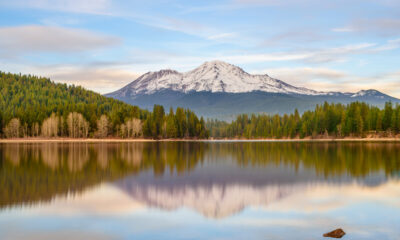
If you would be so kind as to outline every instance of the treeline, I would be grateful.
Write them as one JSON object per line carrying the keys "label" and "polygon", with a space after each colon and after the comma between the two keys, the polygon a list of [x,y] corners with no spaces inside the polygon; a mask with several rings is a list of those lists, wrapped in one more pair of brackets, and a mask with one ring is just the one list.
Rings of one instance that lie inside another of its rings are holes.
{"label": "treeline", "polygon": [[345,137],[349,136],[364,137],[368,135],[383,136],[393,136],[400,133],[400,106],[388,102],[383,109],[363,103],[355,102],[347,105],[339,104],[329,104],[317,105],[313,111],[306,111],[301,116],[297,110],[291,115],[254,115],[241,114],[232,123],[216,120],[208,120],[206,124],[203,118],[198,118],[195,113],[187,109],[177,108],[175,112],[172,107],[167,114],[163,106],[155,105],[152,112],[122,102],[79,87],[53,83],[48,79],[35,76],[0,72],[0,137],[10,138],[27,137],[63,137],[82,138],[93,137],[104,138],[108,137],[135,138],[139,137],[160,139],[165,138],[206,138],[210,136],[216,138],[289,138],[321,137]]}
{"label": "treeline", "polygon": [[326,102],[322,105],[317,105],[313,111],[306,111],[301,116],[296,109],[293,114],[287,115],[254,115],[248,116],[247,114],[239,115],[235,120],[230,123],[223,122],[216,120],[209,120],[206,125],[212,136],[218,138],[287,138],[324,137],[346,137],[350,136],[357,137],[366,137],[367,135],[384,136],[393,136],[400,133],[400,104],[393,105],[390,101],[386,103],[384,109],[369,105],[365,103],[357,102],[351,103],[347,105],[339,104],[329,104]]}
{"label": "treeline", "polygon": [[78,86],[54,83],[48,79],[35,76],[0,72],[0,137],[12,138],[23,137],[71,137],[75,138],[98,137],[111,137],[134,138],[138,137],[155,138],[208,138],[204,120],[199,118],[189,110],[178,108],[175,113],[171,108],[169,114],[165,114],[163,107],[155,105],[152,112],[101,95]]}

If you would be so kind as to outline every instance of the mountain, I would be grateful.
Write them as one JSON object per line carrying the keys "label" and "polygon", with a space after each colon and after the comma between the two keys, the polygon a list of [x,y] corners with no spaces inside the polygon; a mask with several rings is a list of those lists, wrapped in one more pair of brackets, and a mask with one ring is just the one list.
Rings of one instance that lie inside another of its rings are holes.
{"label": "mountain", "polygon": [[148,72],[117,92],[123,96],[133,96],[139,94],[153,94],[160,91],[168,89],[174,91],[185,93],[196,92],[210,92],[215,93],[219,92],[234,93],[238,93],[258,91],[274,93],[284,93],[314,95],[324,94],[310,89],[295,87],[276,79],[271,78],[267,75],[251,75],[240,68],[224,62],[218,61],[211,62],[206,62],[194,70],[184,73],[180,73],[174,70],[163,70],[156,72]]}
{"label": "mountain", "polygon": [[182,107],[189,108],[201,115],[208,117],[228,118],[237,114],[244,113],[291,113],[296,108],[302,111],[308,110],[325,101],[347,103],[357,101],[362,101],[373,105],[382,106],[386,101],[400,102],[400,100],[389,96],[376,90],[363,90],[356,93],[328,92],[316,91],[311,89],[293,86],[282,81],[266,75],[253,75],[236,66],[220,61],[206,62],[192,71],[183,73],[173,70],[163,70],[156,72],[147,72],[129,84],[119,90],[105,95],[145,108],[150,108],[155,104],[160,104],[166,107]]}

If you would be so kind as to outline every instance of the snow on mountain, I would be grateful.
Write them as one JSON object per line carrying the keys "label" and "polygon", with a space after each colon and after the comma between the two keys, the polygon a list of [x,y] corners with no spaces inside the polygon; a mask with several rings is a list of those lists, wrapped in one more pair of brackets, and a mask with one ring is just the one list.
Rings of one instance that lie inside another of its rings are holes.
{"label": "snow on mountain", "polygon": [[248,73],[236,66],[220,61],[206,62],[193,70],[183,73],[172,70],[163,70],[156,72],[148,72],[119,90],[105,95],[145,109],[152,109],[155,104],[164,106],[165,109],[178,107],[189,108],[201,116],[229,120],[235,115],[245,113],[250,114],[255,113],[282,114],[291,113],[296,109],[301,112],[314,109],[316,105],[326,102],[347,104],[356,101],[364,102],[374,106],[383,107],[386,102],[400,103],[400,99],[395,98],[375,90],[363,90],[356,93],[348,92],[323,92],[294,86],[264,74],[254,75]]}
{"label": "snow on mountain", "polygon": [[299,94],[310,95],[319,95],[328,94],[325,92],[320,92],[304,88],[296,87],[279,80],[272,78],[267,75],[253,75],[248,73],[236,66],[220,61],[210,61],[203,64],[192,71],[181,73],[174,70],[163,70],[156,72],[149,72],[141,76],[125,87],[117,91],[122,97],[133,94],[151,94],[161,90],[167,89],[185,93],[194,91],[199,92],[203,91],[210,92],[217,92],[238,93],[258,91],[274,93]]}
{"label": "snow on mountain", "polygon": [[372,97],[379,98],[383,99],[385,96],[385,95],[376,90],[371,89],[369,90],[362,90],[358,92],[351,95],[352,98],[359,97]]}

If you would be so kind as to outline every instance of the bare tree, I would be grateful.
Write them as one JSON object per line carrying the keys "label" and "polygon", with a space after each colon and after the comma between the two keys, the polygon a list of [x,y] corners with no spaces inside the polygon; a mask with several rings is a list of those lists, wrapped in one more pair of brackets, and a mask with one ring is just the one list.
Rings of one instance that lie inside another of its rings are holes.
{"label": "bare tree", "polygon": [[21,128],[20,128],[22,132],[22,136],[25,138],[26,137],[28,137],[29,133],[28,128],[28,124],[26,123],[24,123]]}
{"label": "bare tree", "polygon": [[127,137],[127,128],[125,124],[121,124],[119,127],[119,136],[123,138]]}
{"label": "bare tree", "polygon": [[5,136],[8,138],[15,138],[20,137],[21,130],[21,126],[20,121],[18,118],[14,118],[10,120],[10,121],[6,126],[3,131],[4,131]]}
{"label": "bare tree", "polygon": [[107,116],[106,115],[102,115],[98,121],[97,119],[97,131],[96,135],[101,138],[104,138],[108,136],[109,130],[109,121]]}
{"label": "bare tree", "polygon": [[126,121],[124,125],[126,133],[125,134],[126,137],[131,138],[140,137],[142,134],[142,124],[140,120],[141,119],[134,118]]}
{"label": "bare tree", "polygon": [[84,118],[82,114],[74,112],[73,112],[68,115],[67,121],[69,136],[73,138],[84,138],[88,136],[89,128],[89,124]]}
{"label": "bare tree", "polygon": [[42,126],[42,130],[41,132],[43,137],[55,137],[59,135],[59,129],[60,117],[56,116],[55,113],[51,113],[53,114],[48,118],[44,120]]}
{"label": "bare tree", "polygon": [[131,120],[132,137],[140,137],[142,134],[142,124],[140,120],[141,119],[134,118],[132,119]]}
{"label": "bare tree", "polygon": [[32,131],[31,129],[32,133],[31,132],[32,136],[36,137],[39,136],[40,130],[39,123],[35,122],[32,126]]}

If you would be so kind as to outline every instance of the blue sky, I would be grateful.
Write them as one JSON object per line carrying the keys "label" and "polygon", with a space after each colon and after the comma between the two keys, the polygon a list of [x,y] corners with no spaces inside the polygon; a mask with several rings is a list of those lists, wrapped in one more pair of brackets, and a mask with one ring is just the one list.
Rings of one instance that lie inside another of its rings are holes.
{"label": "blue sky", "polygon": [[400,98],[400,0],[343,0],[331,1],[309,0],[264,0],[182,1],[162,0],[150,1],[72,0],[0,0],[0,71],[30,73],[48,77],[56,81],[77,84],[102,93],[110,92],[123,86],[145,72],[168,68],[185,71],[196,67],[205,61],[222,60],[239,66],[251,73],[268,74],[294,85],[329,91],[354,91],[373,88]]}

